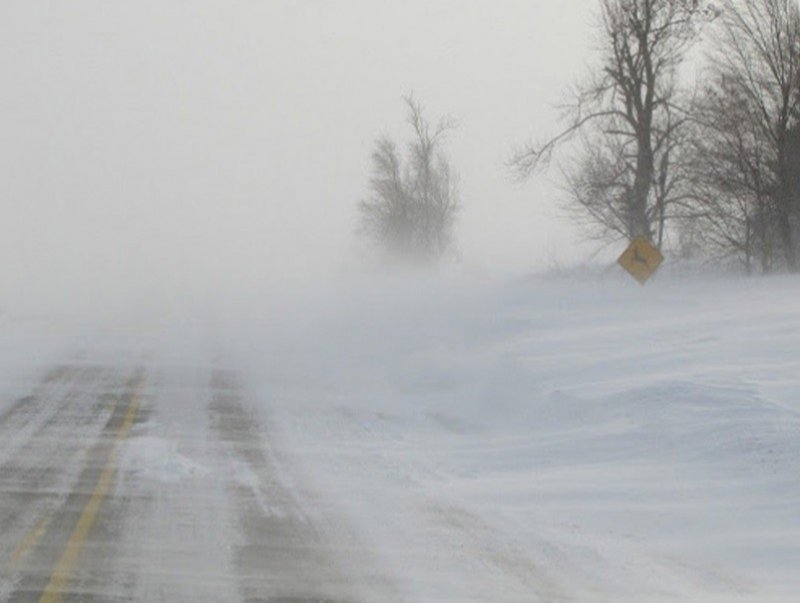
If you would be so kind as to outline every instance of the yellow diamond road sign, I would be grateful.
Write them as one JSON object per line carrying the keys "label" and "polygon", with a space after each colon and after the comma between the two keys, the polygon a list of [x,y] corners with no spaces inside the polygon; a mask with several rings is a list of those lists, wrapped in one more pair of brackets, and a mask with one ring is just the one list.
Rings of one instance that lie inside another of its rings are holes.
{"label": "yellow diamond road sign", "polygon": [[655,247],[644,237],[640,237],[635,238],[630,245],[618,259],[618,263],[637,280],[640,284],[644,284],[655,272],[663,261],[663,257],[659,250]]}

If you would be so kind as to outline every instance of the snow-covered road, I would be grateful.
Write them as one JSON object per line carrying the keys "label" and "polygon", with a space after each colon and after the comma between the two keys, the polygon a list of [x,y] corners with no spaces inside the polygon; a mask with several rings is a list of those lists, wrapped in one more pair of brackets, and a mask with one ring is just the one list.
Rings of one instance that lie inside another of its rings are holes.
{"label": "snow-covered road", "polygon": [[312,501],[299,502],[270,443],[269,431],[243,404],[243,395],[235,372],[216,366],[155,366],[144,363],[125,366],[73,361],[48,368],[27,394],[6,407],[0,418],[0,599],[11,601],[360,601],[358,581],[351,576],[347,561],[358,545],[332,533]]}
{"label": "snow-covered road", "polygon": [[368,603],[655,601],[786,602],[800,600],[800,285],[794,278],[657,280],[645,290],[622,280],[595,277],[500,283],[404,280],[324,298],[312,295],[207,323],[169,320],[100,327],[93,321],[3,319],[0,341],[0,601],[242,601]]}

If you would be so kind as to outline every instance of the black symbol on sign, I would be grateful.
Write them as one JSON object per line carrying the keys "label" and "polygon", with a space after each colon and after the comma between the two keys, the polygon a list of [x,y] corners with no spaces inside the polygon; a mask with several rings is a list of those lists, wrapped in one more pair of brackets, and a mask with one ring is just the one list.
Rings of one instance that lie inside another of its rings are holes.
{"label": "black symbol on sign", "polygon": [[633,261],[639,263],[643,264],[644,266],[649,267],[649,265],[647,259],[639,254],[639,252],[638,248],[634,248],[633,251]]}

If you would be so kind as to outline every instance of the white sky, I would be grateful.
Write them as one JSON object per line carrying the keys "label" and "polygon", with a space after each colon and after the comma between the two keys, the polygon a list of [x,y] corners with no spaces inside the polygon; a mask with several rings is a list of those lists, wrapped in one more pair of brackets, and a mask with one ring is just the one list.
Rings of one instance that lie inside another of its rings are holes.
{"label": "white sky", "polygon": [[3,219],[0,223],[0,246],[5,268],[0,278],[4,290],[30,286],[36,274],[52,282],[95,288],[104,281],[154,284],[227,275],[245,279],[268,279],[277,274],[307,275],[342,269],[353,255],[354,205],[365,195],[372,141],[383,132],[404,134],[402,96],[412,90],[433,117],[446,112],[461,123],[449,146],[461,180],[463,211],[457,232],[465,264],[503,271],[523,270],[578,258],[569,226],[556,217],[554,170],[523,185],[513,183],[504,164],[514,145],[551,131],[563,91],[591,62],[593,0],[363,0],[77,1],[0,0],[0,115]]}

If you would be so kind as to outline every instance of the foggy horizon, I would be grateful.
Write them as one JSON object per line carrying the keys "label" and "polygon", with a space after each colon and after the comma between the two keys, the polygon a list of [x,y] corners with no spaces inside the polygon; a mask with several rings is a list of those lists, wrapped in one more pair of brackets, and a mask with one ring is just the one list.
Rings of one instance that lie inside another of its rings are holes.
{"label": "foggy horizon", "polygon": [[406,135],[404,95],[412,93],[432,119],[446,114],[459,122],[446,147],[459,178],[461,202],[454,242],[464,268],[492,274],[523,273],[584,260],[586,252],[558,207],[560,192],[550,173],[518,184],[506,164],[514,147],[552,129],[567,85],[584,69],[593,11],[585,0],[564,11],[561,2],[411,1],[399,5],[361,0],[345,2],[146,2],[128,3],[82,2],[79,7],[53,2],[6,3],[2,9],[3,71],[2,114],[5,216],[0,229],[0,249],[8,262],[0,283],[7,297],[18,297],[22,288],[36,295],[103,295],[103,291],[172,295],[173,289],[197,290],[216,280],[225,284],[311,279],[359,269],[356,204],[366,196],[373,142],[387,132],[402,141]]}

